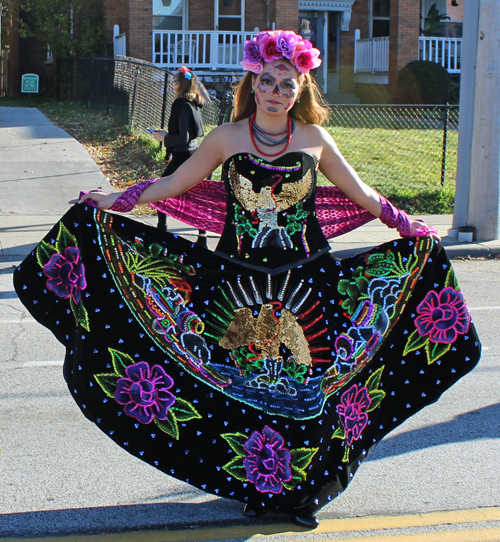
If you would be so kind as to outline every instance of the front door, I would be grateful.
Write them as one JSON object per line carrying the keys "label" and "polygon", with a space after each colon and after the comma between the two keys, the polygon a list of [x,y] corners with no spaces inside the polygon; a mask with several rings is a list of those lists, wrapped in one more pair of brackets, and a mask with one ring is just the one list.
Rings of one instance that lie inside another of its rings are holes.
{"label": "front door", "polygon": [[330,94],[337,94],[339,91],[339,77],[340,55],[340,28],[341,12],[330,11],[332,12],[328,12],[328,24],[327,31],[328,35],[327,44],[327,87]]}
{"label": "front door", "polygon": [[327,60],[326,43],[327,19],[325,16],[328,12],[316,11],[299,11],[299,34],[305,39],[311,41],[314,47],[318,48],[321,52],[320,58],[323,60],[322,64],[316,71],[314,75],[319,87],[322,92],[326,92],[327,80],[327,73],[326,64]]}

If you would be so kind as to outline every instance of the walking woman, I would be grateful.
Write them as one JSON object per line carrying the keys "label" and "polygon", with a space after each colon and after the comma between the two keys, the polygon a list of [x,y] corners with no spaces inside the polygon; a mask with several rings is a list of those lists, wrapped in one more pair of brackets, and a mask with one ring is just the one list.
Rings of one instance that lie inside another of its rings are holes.
{"label": "walking woman", "polygon": [[[198,138],[204,135],[203,123],[201,111],[206,101],[196,74],[190,70],[186,66],[182,66],[173,78],[173,83],[175,99],[171,108],[168,124],[168,131],[162,130],[155,130],[152,134],[157,140],[164,143],[166,150],[167,167],[163,173],[163,177],[171,175],[178,167],[192,156],[198,147]],[[163,231],[167,231],[167,214],[158,211],[158,223],[157,227]],[[199,232],[203,237],[205,232]]]}
{"label": "walking woman", "polygon": [[[480,354],[479,341],[450,263],[432,228],[409,217],[364,183],[342,156],[330,134],[321,125],[329,116],[309,71],[320,64],[319,51],[292,31],[262,32],[246,44],[243,66],[248,72],[235,92],[235,119],[211,131],[193,156],[168,177],[141,183],[119,194],[85,193],[15,273],[16,292],[32,313],[66,345],[65,375],[70,391],[84,414],[122,448],[164,472],[215,495],[241,501],[248,517],[275,511],[287,514],[295,523],[311,529],[318,525],[317,511],[342,492],[372,447],[398,425],[430,403],[476,365]],[[221,163],[226,205],[221,238],[214,253],[183,239],[106,211],[129,211],[136,203],[173,202],[188,216],[209,218],[204,208],[189,207],[202,190],[215,193],[220,184],[203,181]],[[334,202],[342,196],[362,215],[376,216],[402,237],[344,261],[333,258],[325,234],[335,222]],[[316,203],[318,169],[336,186],[322,193],[322,210]]]}

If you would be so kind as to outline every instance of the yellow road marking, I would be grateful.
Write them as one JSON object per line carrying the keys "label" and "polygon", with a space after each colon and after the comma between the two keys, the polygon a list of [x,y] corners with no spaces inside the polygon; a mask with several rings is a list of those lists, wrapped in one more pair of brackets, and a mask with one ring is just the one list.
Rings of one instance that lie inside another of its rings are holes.
{"label": "yellow road marking", "polygon": [[[300,533],[317,535],[333,533],[366,533],[378,531],[411,528],[459,525],[466,523],[482,523],[500,520],[500,507],[460,511],[436,512],[414,515],[382,516],[371,516],[356,518],[326,519],[322,520],[320,526],[314,530],[308,531],[289,524],[242,525],[236,526],[170,530],[169,529],[93,535],[76,535],[39,538],[3,539],[7,542],[199,542],[211,540],[236,539],[250,540],[272,535],[285,536],[295,536]],[[337,542],[347,541],[366,542],[480,542],[500,542],[500,528],[483,529],[460,530],[455,529],[441,532],[408,534],[388,534],[380,536],[357,537],[348,539],[336,538]]]}

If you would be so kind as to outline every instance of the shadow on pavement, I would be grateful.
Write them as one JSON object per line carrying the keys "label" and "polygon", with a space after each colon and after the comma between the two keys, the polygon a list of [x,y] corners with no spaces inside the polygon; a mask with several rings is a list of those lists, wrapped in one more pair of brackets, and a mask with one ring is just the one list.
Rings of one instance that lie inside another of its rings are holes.
{"label": "shadow on pavement", "polygon": [[449,421],[424,427],[411,431],[386,438],[377,446],[366,461],[374,461],[418,450],[454,443],[485,439],[500,439],[500,425],[498,421],[500,417],[500,402],[489,406],[459,415]]}

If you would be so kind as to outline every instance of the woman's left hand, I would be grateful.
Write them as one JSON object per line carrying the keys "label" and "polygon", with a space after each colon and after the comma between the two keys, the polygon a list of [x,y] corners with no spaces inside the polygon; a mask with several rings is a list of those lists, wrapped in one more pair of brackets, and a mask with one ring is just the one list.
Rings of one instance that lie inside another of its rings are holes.
{"label": "woman's left hand", "polygon": [[162,142],[163,142],[167,133],[165,130],[154,130],[156,131],[152,132],[152,135],[157,141]]}
{"label": "woman's left hand", "polygon": [[434,240],[440,241],[441,239],[437,231],[434,227],[428,225],[425,221],[418,219],[414,219],[410,218],[411,223],[410,230],[410,236],[431,236]]}
{"label": "woman's left hand", "polygon": [[86,202],[95,207],[102,210],[106,210],[111,208],[118,198],[122,193],[121,192],[109,194],[105,192],[98,190],[100,191],[94,191],[86,192],[82,191],[78,199],[70,200],[68,204],[84,203]]}

